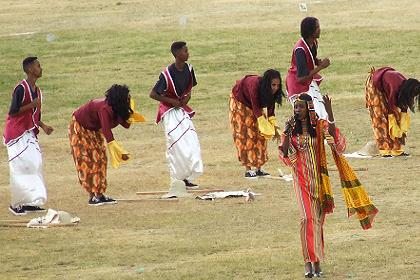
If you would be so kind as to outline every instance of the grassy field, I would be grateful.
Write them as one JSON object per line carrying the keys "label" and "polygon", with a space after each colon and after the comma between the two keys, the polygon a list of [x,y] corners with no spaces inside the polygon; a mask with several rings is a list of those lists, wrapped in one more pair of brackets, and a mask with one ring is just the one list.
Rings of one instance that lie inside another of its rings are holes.
{"label": "grassy field", "polygon": [[[416,0],[353,1],[331,0],[307,1],[308,13],[299,12],[298,1],[223,0],[165,1],[94,0],[90,1],[22,1],[0,0],[0,112],[2,129],[9,106],[11,89],[22,76],[21,60],[30,53],[39,56],[44,72],[38,83],[44,91],[43,121],[56,129],[51,136],[39,135],[45,162],[45,176],[49,196],[48,207],[67,211],[81,217],[81,224],[76,228],[33,229],[0,227],[0,279],[302,279],[303,271],[299,234],[299,217],[291,182],[260,179],[252,183],[243,179],[243,169],[237,161],[228,122],[228,98],[234,82],[245,74],[260,73],[269,68],[278,68],[284,77],[290,62],[291,49],[299,36],[299,22],[307,15],[319,17],[321,26],[319,57],[330,56],[332,65],[324,71],[323,91],[332,95],[337,123],[347,136],[349,152],[357,150],[373,137],[369,119],[364,103],[364,82],[371,66],[391,65],[408,76],[419,78],[420,24],[420,2]],[[78,183],[68,143],[67,126],[73,110],[90,99],[101,96],[112,83],[126,83],[148,121],[127,130],[114,128],[115,137],[133,156],[131,163],[117,170],[109,169],[109,196],[133,199],[136,191],[167,190],[169,182],[162,128],[154,124],[157,103],[147,97],[162,68],[174,60],[169,51],[170,42],[181,39],[187,41],[190,49],[190,61],[194,66],[198,81],[190,104],[198,112],[194,120],[200,138],[205,172],[197,181],[202,187],[241,190],[248,188],[262,194],[253,204],[244,204],[242,198],[212,202],[184,199],[177,202],[120,203],[114,206],[92,208],[87,205],[87,196]],[[420,117],[414,114],[407,149],[412,154],[410,158],[351,160],[352,166],[369,168],[358,174],[380,211],[371,230],[363,231],[355,218],[347,219],[340,191],[338,175],[331,171],[337,206],[334,214],[328,216],[325,227],[326,257],[323,267],[326,279],[420,279],[419,169]],[[0,219],[15,219],[7,210],[10,200],[7,152],[4,146],[0,151]],[[276,143],[270,143],[267,171],[274,173],[280,168],[288,170],[278,161]],[[281,125],[291,113],[290,105],[286,104],[277,110],[278,121]]]}

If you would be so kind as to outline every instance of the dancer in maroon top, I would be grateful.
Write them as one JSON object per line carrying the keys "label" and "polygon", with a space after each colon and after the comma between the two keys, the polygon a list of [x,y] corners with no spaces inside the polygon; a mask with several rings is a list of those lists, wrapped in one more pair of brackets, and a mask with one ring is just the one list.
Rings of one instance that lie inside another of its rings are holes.
{"label": "dancer in maroon top", "polygon": [[410,116],[408,110],[415,111],[415,100],[417,97],[418,107],[420,107],[420,83],[417,79],[411,78],[407,79],[401,73],[390,67],[384,67],[376,70],[372,68],[366,83],[366,107],[368,108],[372,122],[372,127],[374,131],[374,136],[381,156],[385,157],[400,156],[409,156],[404,150],[405,142],[410,124]]}
{"label": "dancer in maroon top", "polygon": [[89,193],[89,205],[96,206],[106,204],[116,204],[115,200],[104,195],[107,187],[106,173],[107,169],[107,163],[106,148],[108,148],[111,159],[111,163],[114,168],[118,168],[120,164],[126,162],[130,157],[129,153],[122,148],[115,140],[111,129],[119,125],[129,129],[131,123],[137,121],[143,121],[142,116],[134,112],[134,105],[129,106],[132,102],[127,86],[115,84],[107,90],[104,98],[92,100],[82,106],[74,112],[69,127],[69,136],[72,153],[78,173],[79,181],[82,186]]}
{"label": "dancer in maroon top", "polygon": [[[270,68],[262,76],[252,75],[248,75],[237,81],[231,92],[229,117],[231,125],[234,142],[237,149],[237,153],[238,159],[245,168],[245,178],[252,179],[258,178],[258,176],[269,176],[270,174],[261,169],[268,159],[266,147],[267,139],[274,137],[279,137],[278,128],[276,127],[275,110],[275,103],[281,104],[283,93],[281,87],[281,77],[279,72]],[[252,170],[254,166],[256,170]]]}

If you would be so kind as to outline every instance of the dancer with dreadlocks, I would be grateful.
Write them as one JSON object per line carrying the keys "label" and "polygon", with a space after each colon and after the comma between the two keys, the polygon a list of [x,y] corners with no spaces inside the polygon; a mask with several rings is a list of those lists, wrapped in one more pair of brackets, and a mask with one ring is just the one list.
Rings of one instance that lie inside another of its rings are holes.
{"label": "dancer with dreadlocks", "polygon": [[420,82],[416,79],[411,78],[407,79],[399,72],[390,67],[384,67],[377,70],[372,68],[366,82],[366,104],[371,118],[374,135],[380,153],[383,157],[402,156],[409,156],[404,151],[404,147],[410,124],[410,117],[408,109],[415,113],[415,100],[417,97],[417,106],[420,107]]}
{"label": "dancer with dreadlocks", "polygon": [[330,64],[329,58],[321,59],[317,59],[318,45],[318,41],[321,31],[319,21],[317,18],[311,17],[306,17],[301,22],[300,30],[302,38],[298,40],[293,49],[291,64],[286,77],[286,88],[288,98],[292,105],[299,94],[306,93],[312,97],[316,112],[319,118],[326,120],[327,118],[326,111],[323,104],[322,95],[320,91],[319,86],[323,78],[319,73],[323,69],[327,68]]}
{"label": "dancer with dreadlocks", "polygon": [[292,168],[294,187],[301,219],[301,227],[300,232],[302,249],[305,265],[305,278],[320,277],[322,273],[320,263],[323,259],[324,253],[324,246],[323,227],[325,219],[325,215],[333,212],[334,202],[332,191],[329,179],[324,140],[326,140],[331,149],[335,163],[339,172],[344,198],[349,216],[356,213],[363,229],[370,229],[374,217],[378,211],[372,203],[368,195],[346,160],[341,154],[345,148],[345,138],[335,126],[331,101],[327,95],[322,98],[328,115],[328,120],[319,119],[315,111],[312,99],[308,94],[300,94],[294,104],[294,116],[290,118],[286,124],[279,149],[280,157],[284,163]]}
{"label": "dancer with dreadlocks", "polygon": [[[231,125],[234,143],[237,149],[237,153],[238,159],[245,168],[245,178],[250,179],[258,178],[258,176],[269,176],[270,174],[261,169],[268,159],[267,154],[267,140],[273,137],[277,138],[280,136],[277,130],[275,114],[275,103],[281,104],[284,94],[282,91],[280,72],[272,69],[265,71],[262,77],[257,75],[248,75],[237,81],[232,90],[230,98],[230,106],[229,117]],[[256,170],[252,170],[254,166]]]}
{"label": "dancer with dreadlocks", "polygon": [[118,168],[120,164],[128,161],[130,157],[129,153],[119,145],[119,144],[114,138],[111,129],[119,125],[128,129],[131,123],[136,122],[144,121],[144,117],[134,111],[134,102],[131,98],[128,87],[124,85],[113,84],[107,91],[104,98],[92,100],[82,106],[74,112],[68,129],[71,149],[79,179],[81,186],[88,192],[89,196],[88,204],[91,206],[97,206],[105,204],[115,204],[117,201],[104,195],[107,187],[107,180],[106,176],[107,168],[107,163],[106,148],[108,147],[111,163],[114,168]]}

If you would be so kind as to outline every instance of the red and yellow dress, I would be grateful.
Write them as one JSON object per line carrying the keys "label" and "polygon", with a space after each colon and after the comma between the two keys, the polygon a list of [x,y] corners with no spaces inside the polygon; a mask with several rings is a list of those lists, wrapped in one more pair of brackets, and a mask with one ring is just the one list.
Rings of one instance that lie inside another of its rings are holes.
{"label": "red and yellow dress", "polygon": [[[287,157],[282,153],[280,148],[280,157],[284,163],[292,168],[294,187],[300,214],[301,224],[300,234],[301,238],[302,250],[305,262],[317,262],[322,260],[324,255],[324,248],[323,227],[326,213],[332,212],[333,204],[330,203],[332,198],[332,193],[325,193],[321,186],[322,184],[322,173],[328,172],[323,167],[321,163],[325,158],[325,150],[323,150],[323,140],[327,139],[328,144],[340,154],[345,150],[346,142],[344,137],[337,128],[336,139],[329,135],[328,130],[328,123],[325,121],[318,121],[317,130],[322,130],[319,137],[311,137],[309,134],[305,136],[301,135],[295,135],[290,137],[290,144]],[[282,146],[286,136],[283,136]],[[329,209],[325,208],[327,204]]]}
{"label": "red and yellow dress", "polygon": [[[374,218],[378,212],[365,189],[343,155],[340,154],[345,150],[346,143],[345,139],[336,127],[336,137],[334,138],[328,133],[328,123],[323,120],[318,120],[316,127],[316,137],[298,135],[290,136],[283,136],[282,143],[280,146],[280,157],[284,163],[292,168],[294,186],[301,218],[301,236],[302,250],[305,262],[317,262],[323,259],[324,253],[324,247],[323,226],[326,214],[332,213],[334,208],[334,198],[329,178],[324,140],[326,140],[331,149],[332,155],[340,177],[342,194],[347,210],[348,217],[355,214],[359,221],[361,226],[365,230],[371,228]],[[283,154],[282,149],[285,137],[290,137],[289,142],[290,143],[287,156]]]}

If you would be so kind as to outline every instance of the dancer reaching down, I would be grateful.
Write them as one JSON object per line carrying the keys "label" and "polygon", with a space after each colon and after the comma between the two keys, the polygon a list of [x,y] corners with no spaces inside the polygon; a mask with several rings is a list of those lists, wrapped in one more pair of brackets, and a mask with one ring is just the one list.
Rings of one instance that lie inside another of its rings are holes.
{"label": "dancer reaching down", "polygon": [[[238,159],[245,168],[245,178],[250,179],[258,178],[258,176],[269,176],[270,174],[261,169],[268,159],[267,154],[267,139],[275,138],[279,137],[278,128],[276,125],[275,110],[275,103],[281,104],[283,93],[281,87],[281,77],[279,72],[270,68],[264,73],[262,77],[257,75],[248,75],[237,81],[232,90],[230,98],[230,108],[229,115],[234,143],[237,149],[237,153]],[[254,166],[256,170],[252,170]]]}
{"label": "dancer reaching down", "polygon": [[111,129],[119,125],[129,129],[131,123],[144,121],[144,117],[134,111],[134,102],[131,98],[128,87],[124,85],[113,84],[106,92],[105,97],[89,101],[74,112],[68,130],[71,149],[79,179],[81,186],[88,192],[89,198],[88,204],[91,206],[97,206],[105,204],[115,204],[117,201],[104,195],[107,188],[107,159],[106,150],[108,146],[111,163],[114,168],[118,168],[120,164],[128,161],[131,155],[115,140]]}

